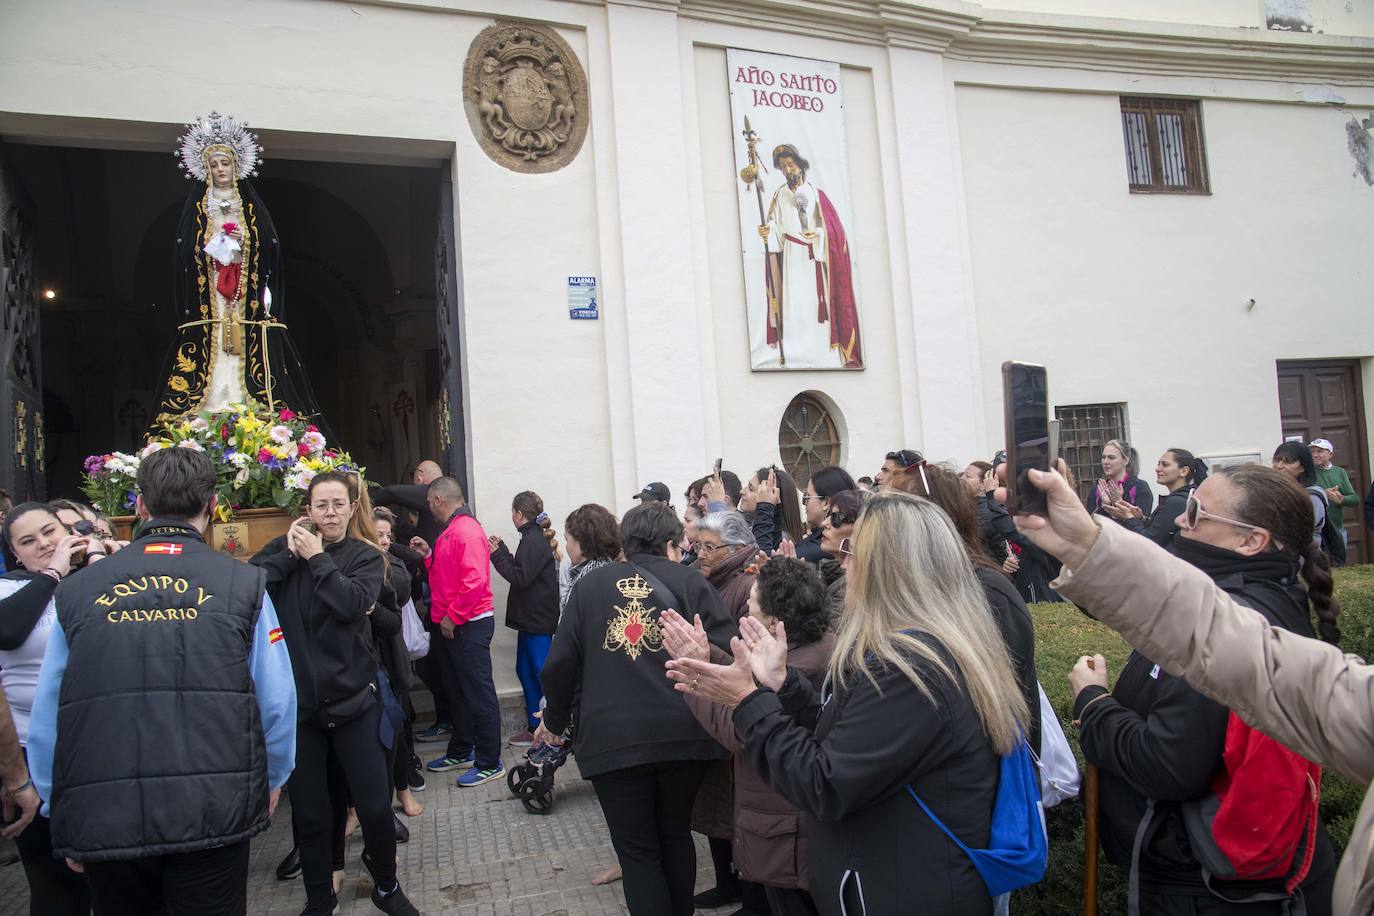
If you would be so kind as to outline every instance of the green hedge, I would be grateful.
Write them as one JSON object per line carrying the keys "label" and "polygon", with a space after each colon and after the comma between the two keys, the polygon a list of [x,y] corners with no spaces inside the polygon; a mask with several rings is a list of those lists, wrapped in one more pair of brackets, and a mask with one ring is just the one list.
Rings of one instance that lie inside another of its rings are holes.
{"label": "green hedge", "polygon": [[[1100,653],[1106,656],[1113,679],[1129,657],[1130,647],[1112,630],[1085,617],[1079,610],[1070,604],[1038,604],[1031,607],[1037,628],[1036,659],[1040,680],[1063,723],[1076,754],[1081,755],[1071,721],[1071,698],[1066,675],[1080,656]],[[1012,909],[1015,916],[1067,916],[1082,913],[1083,883],[1082,807],[1075,802],[1065,802],[1048,812],[1051,852],[1046,880],[1039,886],[1016,893]],[[1337,571],[1337,593],[1342,605],[1341,624],[1343,649],[1367,659],[1374,658],[1374,564]],[[1326,772],[1323,779],[1321,808],[1338,853],[1347,843],[1365,789],[1336,773]],[[1125,873],[1099,857],[1099,912],[1105,916],[1127,912]]]}

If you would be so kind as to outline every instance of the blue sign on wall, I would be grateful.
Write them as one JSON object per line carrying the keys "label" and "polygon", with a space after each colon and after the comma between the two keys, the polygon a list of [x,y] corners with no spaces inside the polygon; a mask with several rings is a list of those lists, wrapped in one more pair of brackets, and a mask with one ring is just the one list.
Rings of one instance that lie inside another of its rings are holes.
{"label": "blue sign on wall", "polygon": [[595,277],[589,276],[569,276],[568,281],[568,306],[570,319],[595,320],[599,318],[597,299],[597,282]]}

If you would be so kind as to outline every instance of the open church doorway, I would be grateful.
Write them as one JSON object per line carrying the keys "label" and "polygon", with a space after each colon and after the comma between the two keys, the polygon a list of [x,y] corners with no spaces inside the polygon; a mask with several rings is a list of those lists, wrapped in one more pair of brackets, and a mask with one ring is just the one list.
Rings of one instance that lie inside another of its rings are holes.
{"label": "open church doorway", "polygon": [[[448,168],[271,158],[271,142],[253,183],[280,237],[284,291],[272,309],[287,324],[336,445],[348,450],[374,481],[397,481],[422,457],[437,456],[458,479],[466,481],[462,428],[452,200]],[[19,296],[36,299],[36,327],[41,404],[15,384],[0,383],[8,411],[17,392],[27,398],[31,428],[9,428],[4,444],[13,456],[17,432],[31,453],[27,478],[12,469],[6,482],[23,496],[78,496],[82,461],[90,454],[140,448],[163,389],[163,362],[179,321],[174,304],[174,239],[181,210],[193,183],[182,176],[171,153],[7,142],[0,146],[1,210],[23,233],[8,232],[14,261],[27,264],[27,288],[4,303],[7,315],[23,311]],[[5,360],[22,349],[10,331]]]}

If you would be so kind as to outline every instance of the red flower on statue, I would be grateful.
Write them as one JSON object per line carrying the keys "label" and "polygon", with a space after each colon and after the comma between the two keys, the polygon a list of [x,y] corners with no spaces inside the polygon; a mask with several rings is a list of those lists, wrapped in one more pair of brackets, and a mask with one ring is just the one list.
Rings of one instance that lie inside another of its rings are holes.
{"label": "red flower on statue", "polygon": [[289,409],[284,408],[279,413],[279,419],[283,421],[289,421],[295,418],[296,414]]}
{"label": "red flower on statue", "polygon": [[223,225],[222,230],[224,234],[232,234],[238,227],[236,222],[225,222]]}

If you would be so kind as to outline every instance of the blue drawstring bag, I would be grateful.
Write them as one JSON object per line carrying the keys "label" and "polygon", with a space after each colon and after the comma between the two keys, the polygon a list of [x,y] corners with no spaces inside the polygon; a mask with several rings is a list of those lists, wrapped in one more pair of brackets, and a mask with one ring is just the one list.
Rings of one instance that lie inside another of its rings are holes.
{"label": "blue drawstring bag", "polygon": [[962,850],[967,854],[994,898],[1020,888],[1038,883],[1043,879],[1047,864],[1048,848],[1038,776],[1027,741],[1023,737],[1011,753],[1001,758],[999,785],[993,808],[988,849],[974,849],[967,846],[938,818],[908,784],[907,790],[933,822]]}

